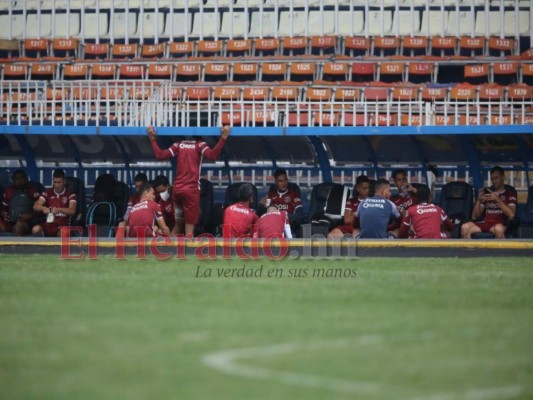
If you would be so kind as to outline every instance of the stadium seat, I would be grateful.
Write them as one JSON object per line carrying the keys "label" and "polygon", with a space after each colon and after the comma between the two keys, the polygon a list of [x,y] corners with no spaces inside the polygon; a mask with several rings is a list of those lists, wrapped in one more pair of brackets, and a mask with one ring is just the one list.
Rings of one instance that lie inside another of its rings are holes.
{"label": "stadium seat", "polygon": [[135,35],[139,38],[140,42],[142,43],[146,41],[146,39],[152,39],[157,37],[161,37],[164,33],[164,29],[165,21],[164,23],[165,14],[162,12],[145,12],[139,15],[139,22],[137,30]]}
{"label": "stadium seat", "polygon": [[387,83],[394,82],[400,82],[405,81],[406,68],[405,63],[401,62],[381,62],[378,67],[378,71],[377,80],[383,82]]}
{"label": "stadium seat", "polygon": [[352,37],[364,34],[364,11],[339,11],[338,24],[338,31],[339,35],[348,37]]}
{"label": "stadium seat", "polygon": [[477,84],[488,83],[490,80],[490,64],[477,64],[473,65],[464,65],[464,77],[466,82],[473,84]]}
{"label": "stadium seat", "polygon": [[268,38],[266,39],[260,38],[254,40],[253,54],[257,56],[276,55],[280,46],[279,39],[275,38]]}
{"label": "stadium seat", "polygon": [[388,11],[386,10],[382,12],[370,10],[368,14],[368,19],[365,25],[365,34],[368,29],[368,34],[372,36],[384,36],[386,32],[390,32],[392,28],[392,11]]}
{"label": "stadium seat", "polygon": [[277,36],[276,16],[275,12],[266,11],[262,13],[258,11],[252,12],[250,28],[249,36],[252,37],[260,37],[260,38]]}
{"label": "stadium seat", "polygon": [[448,20],[447,11],[442,12],[440,11],[432,10],[428,11],[424,10],[422,11],[421,34],[429,37],[438,36],[445,36],[446,27]]}
{"label": "stadium seat", "polygon": [[506,56],[514,54],[516,50],[517,45],[517,41],[514,39],[506,38],[490,37],[488,43],[489,55],[496,56]]}
{"label": "stadium seat", "polygon": [[286,125],[289,126],[309,126],[311,125],[311,121],[312,114],[311,114],[304,112],[299,113],[295,112],[290,112],[285,116],[286,118]]}
{"label": "stadium seat", "polygon": [[465,36],[474,34],[472,29],[475,25],[475,13],[468,11],[458,11],[453,10],[448,13],[448,18],[446,26],[445,35],[450,36],[454,36],[458,37]]}
{"label": "stadium seat", "polygon": [[414,10],[412,16],[410,10],[394,11],[391,28],[389,31],[385,31],[384,34],[390,36],[394,36],[419,35],[421,30],[420,23],[420,14],[418,10]]}
{"label": "stadium seat", "polygon": [[184,12],[178,13],[167,14],[166,21],[163,32],[162,37],[165,38],[169,38],[171,42],[178,38],[182,38],[190,35],[192,28],[192,13],[186,14]]}
{"label": "stadium seat", "polygon": [[272,89],[272,101],[278,101],[292,102],[300,100],[300,90],[298,87],[290,86],[277,86]]}
{"label": "stadium seat", "polygon": [[118,72],[118,79],[143,79],[145,76],[145,66],[137,64],[129,64],[125,63],[121,64]]}
{"label": "stadium seat", "polygon": [[406,81],[413,83],[424,83],[435,82],[436,80],[435,71],[436,73],[436,64],[431,62],[410,62],[407,71]]}
{"label": "stadium seat", "polygon": [[204,70],[204,76],[203,80],[207,82],[228,81],[230,77],[230,64],[224,63],[206,63]]}
{"label": "stadium seat", "polygon": [[488,16],[488,26],[486,20],[486,15],[487,15],[485,11],[478,11],[476,17],[474,34],[477,36],[499,36],[501,32],[500,14],[499,11],[489,11]]}
{"label": "stadium seat", "polygon": [[166,50],[166,43],[159,43],[155,44],[145,44],[141,46],[141,51],[140,56],[143,58],[161,58],[165,56]]}
{"label": "stadium seat", "polygon": [[484,55],[485,53],[486,42],[484,37],[468,37],[464,36],[460,38],[459,45],[459,54],[471,57],[478,55]]}
{"label": "stadium seat", "polygon": [[392,91],[392,99],[398,101],[418,101],[420,96],[420,86],[416,85],[411,85],[401,84],[394,87]]}
{"label": "stadium seat", "polygon": [[254,109],[249,112],[248,121],[251,126],[271,126],[275,124],[277,116],[276,112],[260,105],[256,105],[255,110]]}
{"label": "stadium seat", "polygon": [[34,80],[54,80],[56,76],[56,71],[59,64],[45,63],[39,63],[35,64],[32,64],[30,71],[30,78]]}
{"label": "stadium seat", "polygon": [[524,36],[529,35],[530,29],[530,10],[525,10],[521,9],[518,13],[514,11],[504,11],[504,22],[505,26],[504,33],[505,36]]}
{"label": "stadium seat", "polygon": [[376,77],[377,65],[376,63],[352,63],[352,80],[356,82],[362,82],[377,81]]}
{"label": "stadium seat", "polygon": [[193,28],[190,36],[195,37],[201,38],[208,37],[213,37],[217,36],[220,28],[220,14],[213,12],[206,12],[202,13],[195,13],[194,16],[192,28]]}
{"label": "stadium seat", "polygon": [[410,56],[412,57],[416,55],[425,55],[428,53],[428,49],[429,41],[427,37],[416,36],[416,37],[407,36],[403,38],[400,52],[401,54]]}
{"label": "stadium seat", "polygon": [[312,36],[310,39],[310,50],[311,54],[323,55],[326,54],[337,54],[337,36]]}
{"label": "stadium seat", "polygon": [[431,38],[430,47],[430,54],[438,56],[455,55],[456,53],[457,41],[457,37],[444,37],[436,36]]}
{"label": "stadium seat", "polygon": [[52,14],[35,14],[27,14],[26,19],[26,37],[35,38],[50,38],[52,35]]}
{"label": "stadium seat", "polygon": [[356,88],[336,88],[335,90],[334,101],[351,102],[359,102],[360,100],[360,89]]}
{"label": "stadium seat", "polygon": [[2,73],[2,80],[26,80],[28,77],[29,65],[23,64],[5,64]]}
{"label": "stadium seat", "polygon": [[[325,182],[314,186],[311,193],[308,218],[307,219],[307,223],[302,225],[299,236],[302,237],[307,236],[306,233],[312,235],[319,234],[326,238],[330,225],[330,218],[326,217],[326,206],[328,202],[328,198],[334,187],[340,188],[342,185],[337,184],[330,182]],[[330,209],[334,209],[334,201],[330,201]]]}
{"label": "stadium seat", "polygon": [[401,117],[400,124],[403,126],[419,126],[423,125],[423,121],[421,116],[417,114],[402,114]]}
{"label": "stadium seat", "polygon": [[138,45],[135,43],[132,43],[128,44],[116,44],[112,45],[112,57],[116,59],[127,58],[133,58],[137,57]]}
{"label": "stadium seat", "polygon": [[190,101],[198,101],[198,102],[210,100],[211,96],[211,88],[207,87],[188,87],[186,90],[186,99]]}
{"label": "stadium seat", "polygon": [[213,95],[214,100],[221,101],[223,105],[226,101],[235,102],[241,100],[242,95],[240,87],[222,86],[224,87],[215,87]]}
{"label": "stadium seat", "polygon": [[344,126],[367,126],[368,124],[368,119],[367,114],[366,116],[362,110],[360,114],[345,113],[341,113],[341,125]]}
{"label": "stadium seat", "polygon": [[261,70],[261,81],[286,81],[287,79],[288,67],[287,63],[263,63]]}
{"label": "stadium seat", "polygon": [[309,10],[308,29],[307,36],[322,36],[335,35],[335,11],[321,11]]}
{"label": "stadium seat", "polygon": [[496,84],[486,84],[480,86],[478,96],[480,101],[499,102],[504,101],[505,95],[504,87],[500,85]]}
{"label": "stadium seat", "polygon": [[213,56],[222,55],[223,51],[223,41],[219,40],[200,40],[197,44],[197,54],[200,56]]}
{"label": "stadium seat", "polygon": [[[238,193],[241,186],[247,182],[237,182],[229,185],[227,188],[225,193],[224,208],[236,203],[239,201]],[[258,206],[258,193],[257,189],[255,185],[251,184],[253,191],[253,201],[251,207],[253,210],[257,210]]]}
{"label": "stadium seat", "polygon": [[423,101],[441,101],[445,100],[448,96],[448,87],[424,87],[422,90],[421,97]]}
{"label": "stadium seat", "polygon": [[195,42],[170,42],[168,52],[170,57],[175,57],[175,58],[191,56],[195,54],[195,50],[194,46]]}
{"label": "stadium seat", "polygon": [[366,87],[363,92],[364,99],[368,102],[375,101],[387,101],[389,97],[390,89],[387,87]]}
{"label": "stadium seat", "polygon": [[226,52],[225,50],[227,56],[247,56],[251,55],[252,49],[252,41],[249,39],[235,40],[237,39],[229,39],[226,44]]}
{"label": "stadium seat", "polygon": [[285,37],[282,42],[282,54],[291,56],[296,55],[301,55],[306,54],[308,45],[307,41],[307,37],[302,37]]}
{"label": "stadium seat", "polygon": [[105,43],[96,44],[94,43],[86,43],[82,45],[84,58],[90,59],[107,58],[109,54],[109,44]]}
{"label": "stadium seat", "polygon": [[137,31],[137,13],[131,11],[126,14],[126,12],[114,12],[112,16],[112,20],[110,26],[109,33],[103,37],[108,38],[113,42],[117,40],[121,41],[126,39],[130,39],[134,38]]}
{"label": "stadium seat", "polygon": [[372,47],[371,54],[381,56],[381,57],[394,55],[398,55],[400,48],[400,38],[398,37],[382,36],[378,36],[374,38]]}
{"label": "stadium seat", "polygon": [[107,37],[109,31],[108,16],[106,12],[101,12],[98,14],[94,13],[89,13],[85,12],[82,17],[83,19],[83,31],[82,33],[84,38],[91,39]]}
{"label": "stadium seat", "polygon": [[307,33],[306,26],[307,28],[307,14],[303,11],[293,11],[292,13],[288,11],[281,11],[280,13],[279,28],[277,34],[280,36],[284,37],[305,36]]}
{"label": "stadium seat", "polygon": [[290,81],[302,82],[307,81],[312,81],[317,79],[317,67],[315,63],[309,62],[299,62],[295,63],[291,63],[290,72]]}
{"label": "stadium seat", "polygon": [[[20,14],[16,14],[10,15],[4,14],[0,16],[0,39],[19,39],[23,37],[24,31],[24,27],[26,23],[24,15]],[[11,31],[10,28],[10,23],[11,25]]]}
{"label": "stadium seat", "polygon": [[70,64],[63,66],[63,79],[68,80],[85,80],[88,78],[89,72],[88,64]]}
{"label": "stadium seat", "polygon": [[520,64],[516,62],[512,63],[494,63],[492,70],[492,82],[504,85],[517,84],[519,77],[519,70]]}
{"label": "stadium seat", "polygon": [[515,119],[513,116],[509,115],[489,115],[487,119],[487,125],[509,125],[514,124]]}
{"label": "stadium seat", "polygon": [[24,42],[24,56],[26,57],[39,58],[44,57],[49,55],[50,42],[46,39],[26,39]]}
{"label": "stadium seat", "polygon": [[201,75],[202,71],[201,64],[191,63],[176,64],[176,81],[183,82],[194,81],[198,81],[201,79]]}
{"label": "stadium seat", "polygon": [[370,119],[369,124],[373,126],[394,126],[398,125],[398,115],[394,114],[390,114],[380,113],[379,114],[375,114],[371,115]]}
{"label": "stadium seat", "polygon": [[269,101],[270,99],[270,92],[268,87],[245,87],[243,91],[243,100],[246,101]]}
{"label": "stadium seat", "polygon": [[97,63],[92,65],[91,72],[91,79],[115,79],[116,75],[117,67],[115,64],[101,64]]}
{"label": "stadium seat", "polygon": [[321,112],[319,111],[315,112],[313,116],[314,124],[316,126],[338,126],[340,122],[340,114],[336,113],[334,113],[330,110],[331,111],[325,111]]}
{"label": "stadium seat", "polygon": [[520,75],[521,75],[520,83],[524,83],[528,85],[533,85],[533,64],[525,63],[523,63],[521,67],[521,71]]}
{"label": "stadium seat", "polygon": [[66,39],[55,38],[52,43],[52,55],[55,57],[67,57],[69,56],[78,58],[79,40],[70,38]]}
{"label": "stadium seat", "polygon": [[342,54],[347,55],[351,57],[362,55],[368,55],[370,51],[371,42],[369,38],[359,37],[354,37],[348,36],[350,37],[344,37],[342,45],[343,47]]}
{"label": "stadium seat", "polygon": [[222,22],[220,31],[220,35],[223,37],[233,38],[236,37],[244,37],[249,30],[248,22],[248,14],[243,12],[233,12],[233,14],[225,11],[222,15]]}
{"label": "stadium seat", "polygon": [[517,102],[526,101],[533,99],[533,88],[525,84],[517,84],[508,86],[507,95],[508,100]]}
{"label": "stadium seat", "polygon": [[459,181],[451,182],[444,185],[441,190],[440,201],[440,206],[454,223],[456,227],[452,234],[452,238],[460,238],[460,226],[471,219],[471,215],[473,206],[474,191],[472,186],[465,182]]}
{"label": "stadium seat", "polygon": [[434,124],[438,126],[447,126],[454,125],[456,124],[455,117],[455,116],[448,113],[447,115],[443,115],[439,114],[435,115],[435,122]]}
{"label": "stadium seat", "polygon": [[173,64],[150,64],[148,67],[148,74],[147,79],[167,79],[174,80],[174,68]]}
{"label": "stadium seat", "polygon": [[322,75],[322,79],[328,81],[349,81],[349,63],[344,63],[326,62],[323,66]]}
{"label": "stadium seat", "polygon": [[232,80],[240,82],[253,81],[257,80],[258,75],[259,67],[257,63],[235,63],[233,70],[233,78]]}

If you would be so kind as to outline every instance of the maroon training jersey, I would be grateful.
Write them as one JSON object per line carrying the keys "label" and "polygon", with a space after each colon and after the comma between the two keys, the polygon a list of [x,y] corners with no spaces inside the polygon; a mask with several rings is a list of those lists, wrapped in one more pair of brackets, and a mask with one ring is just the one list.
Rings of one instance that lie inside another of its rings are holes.
{"label": "maroon training jersey", "polygon": [[171,230],[172,230],[175,224],[175,210],[174,203],[170,200],[165,201],[160,198],[157,202],[159,205],[164,219],[166,224],[169,228]]}
{"label": "maroon training jersey", "polygon": [[303,206],[301,199],[298,193],[288,190],[284,191],[286,192],[269,191],[267,198],[271,199],[271,205],[277,207],[281,211],[285,211],[289,214],[293,214],[296,208]]}
{"label": "maroon training jersey", "polygon": [[[496,201],[487,201],[489,202],[482,201],[482,205],[485,211],[483,221],[492,225],[499,223],[504,224],[507,218],[501,209]],[[505,188],[504,192],[498,193],[499,198],[507,205],[516,208],[517,200],[517,194],[515,188]],[[492,192],[496,189],[491,188]]]}
{"label": "maroon training jersey", "polygon": [[228,238],[251,237],[253,226],[256,222],[258,218],[256,214],[246,205],[240,203],[236,203],[226,208],[224,213],[223,232],[223,237]]}
{"label": "maroon training jersey", "polygon": [[[13,197],[18,190],[17,190],[13,185],[8,187],[5,191],[3,195],[3,200],[0,209],[1,212],[5,212],[9,211],[9,205]],[[35,187],[28,187],[24,190],[34,199],[34,202],[38,199],[40,194],[37,188]]]}
{"label": "maroon training jersey", "polygon": [[260,217],[255,226],[254,233],[254,238],[256,233],[258,238],[278,237],[285,237],[284,233],[285,225],[289,224],[287,213],[283,211],[278,211],[265,214]]}
{"label": "maroon training jersey", "polygon": [[[130,213],[128,223],[130,237],[137,237],[137,233],[144,229],[146,237],[150,237],[155,235],[154,230],[156,222],[156,219],[163,217],[160,207],[156,202],[149,200],[145,200],[134,205]],[[139,235],[143,235],[140,232]]]}
{"label": "maroon training jersey", "polygon": [[130,208],[134,206],[135,205],[140,202],[140,196],[138,193],[132,194],[134,195],[129,196],[127,207]]}
{"label": "maroon training jersey", "polygon": [[178,141],[173,144],[166,150],[161,150],[155,140],[151,142],[152,148],[155,155],[158,160],[169,159],[175,157],[177,158],[176,175],[174,181],[174,191],[183,191],[200,190],[200,173],[202,161],[204,157],[211,160],[215,160],[219,155],[225,143],[225,139],[221,138],[212,150],[205,141],[196,141],[192,140]]}
{"label": "maroon training jersey", "polygon": [[390,200],[394,203],[400,212],[404,210],[406,210],[413,205],[416,204],[416,198],[415,194],[409,192],[406,194],[400,193],[396,195],[391,196]]}
{"label": "maroon training jersey", "polygon": [[412,238],[434,239],[439,239],[444,238],[447,236],[441,232],[441,224],[444,224],[445,228],[450,231],[454,229],[454,224],[440,207],[433,204],[423,203],[422,204],[414,205],[407,210],[402,222],[400,229],[400,237],[407,237],[409,227],[413,231]]}
{"label": "maroon training jersey", "polygon": [[[76,194],[70,192],[65,188],[62,193],[56,193],[53,188],[45,190],[40,196],[45,200],[45,206],[52,208],[68,208],[71,201],[77,202],[77,198]],[[65,226],[69,224],[70,217],[64,213],[60,212],[55,215],[53,224],[60,226]]]}

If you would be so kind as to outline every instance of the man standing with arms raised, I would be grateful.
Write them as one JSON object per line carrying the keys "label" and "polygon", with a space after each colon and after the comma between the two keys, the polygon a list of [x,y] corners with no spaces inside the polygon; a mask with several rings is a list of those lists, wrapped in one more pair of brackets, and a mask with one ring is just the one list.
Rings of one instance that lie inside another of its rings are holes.
{"label": "man standing with arms raised", "polygon": [[193,237],[195,226],[198,222],[200,211],[200,173],[203,157],[214,161],[220,154],[230,132],[230,126],[224,126],[221,131],[221,137],[216,145],[212,150],[204,140],[186,140],[178,141],[173,144],[166,150],[161,150],[156,141],[156,132],[154,128],[150,126],[147,131],[154,154],[158,160],[164,160],[176,157],[177,161],[176,173],[174,181],[172,196],[176,209],[176,223],[179,227],[176,233],[183,233],[181,227],[185,221],[185,234]]}

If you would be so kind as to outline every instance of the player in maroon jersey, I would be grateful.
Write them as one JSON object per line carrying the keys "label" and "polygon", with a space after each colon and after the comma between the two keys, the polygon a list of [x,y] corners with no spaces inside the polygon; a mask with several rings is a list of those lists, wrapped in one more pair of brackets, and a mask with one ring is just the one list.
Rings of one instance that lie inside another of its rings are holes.
{"label": "player in maroon jersey", "polygon": [[31,233],[31,223],[34,216],[33,211],[33,205],[39,196],[39,190],[35,187],[29,186],[28,176],[24,170],[17,170],[12,175],[13,185],[9,186],[4,192],[2,204],[0,206],[1,213],[0,222],[0,232],[10,232],[17,236],[22,236]]}
{"label": "player in maroon jersey", "polygon": [[[497,238],[501,239],[505,238],[506,221],[514,219],[516,212],[517,194],[515,189],[509,186],[507,188],[504,183],[504,171],[500,166],[496,166],[491,169],[490,174],[492,185],[490,188],[481,188],[472,212],[472,218],[475,222],[470,222],[466,223],[461,226],[461,237],[471,239],[472,234],[480,232],[490,232]],[[482,216],[484,218],[480,221],[475,221]]]}
{"label": "player in maroon jersey", "polygon": [[355,214],[361,201],[369,196],[370,190],[370,179],[365,175],[357,176],[354,195],[355,196],[347,200],[345,208],[344,219],[344,224],[337,227],[331,230],[328,235],[328,238],[341,237],[347,234],[354,236],[354,237],[360,233],[359,226],[359,221]]}
{"label": "player in maroon jersey", "polygon": [[223,229],[223,238],[252,237],[253,227],[259,217],[250,209],[250,205],[253,201],[253,187],[249,184],[243,184],[239,189],[239,202],[232,205],[228,206],[224,212]]}
{"label": "player in maroon jersey", "polygon": [[274,172],[275,184],[275,189],[268,192],[267,196],[262,198],[260,204],[262,208],[258,214],[262,214],[268,206],[276,206],[281,211],[286,211],[293,231],[298,231],[300,226],[305,221],[305,216],[300,192],[290,188],[287,173],[285,169],[279,168]]}
{"label": "player in maroon jersey", "polygon": [[[191,237],[194,233],[195,226],[198,222],[200,213],[200,171],[203,158],[214,160],[219,156],[230,133],[230,126],[224,126],[221,131],[221,137],[216,145],[212,150],[204,140],[186,140],[178,141],[173,144],[166,150],[161,150],[156,141],[156,133],[154,128],[150,126],[147,131],[154,154],[158,160],[164,160],[176,157],[177,159],[176,173],[172,196],[176,209],[182,210],[185,224],[185,234]],[[178,225],[177,232],[182,234],[183,230],[182,228],[183,220],[178,219],[175,223]]]}
{"label": "player in maroon jersey", "polygon": [[418,239],[440,239],[449,238],[449,234],[442,231],[442,226],[447,231],[453,231],[454,224],[440,207],[431,203],[431,197],[430,190],[426,187],[422,187],[417,190],[416,197],[417,204],[411,206],[407,210],[404,216],[400,228],[399,235],[402,239],[408,237]]}
{"label": "player in maroon jersey", "polygon": [[140,202],[133,206],[128,223],[128,237],[152,237],[157,235],[155,234],[170,234],[170,230],[165,223],[160,207],[155,201],[155,193],[153,188],[148,183],[144,183],[140,189]]}
{"label": "player in maroon jersey", "polygon": [[129,214],[133,206],[140,201],[140,196],[139,191],[141,186],[148,181],[146,174],[142,173],[138,173],[134,178],[135,194],[129,196],[128,202],[125,214],[124,213],[123,221],[119,222],[118,227],[126,227],[128,222]]}
{"label": "player in maroon jersey", "polygon": [[70,217],[76,213],[77,198],[76,194],[71,192],[66,189],[66,176],[64,171],[59,169],[54,171],[53,176],[53,187],[42,193],[34,205],[34,211],[43,213],[46,217],[46,222],[35,226],[31,229],[33,234],[43,234],[46,236],[59,236],[61,226],[68,226],[70,222]]}
{"label": "player in maroon jersey", "polygon": [[164,218],[166,225],[170,228],[171,234],[175,234],[177,229],[176,219],[182,216],[175,216],[175,207],[173,202],[171,199],[172,186],[171,186],[168,178],[164,175],[160,175],[155,178],[153,182],[153,186],[155,191],[155,200],[159,205]]}
{"label": "player in maroon jersey", "polygon": [[275,237],[280,238],[285,237],[290,239],[292,236],[291,230],[287,214],[285,211],[280,211],[276,206],[271,206],[267,208],[267,212],[259,218],[254,228],[253,238],[264,238]]}
{"label": "player in maroon jersey", "polygon": [[[416,195],[417,189],[409,184],[407,178],[407,172],[402,169],[393,170],[392,177],[397,189],[397,194],[391,196],[390,200],[395,204],[402,216],[404,215],[407,209],[416,203]],[[388,227],[388,231],[391,231],[398,238],[401,222],[401,218],[398,218],[391,223]]]}

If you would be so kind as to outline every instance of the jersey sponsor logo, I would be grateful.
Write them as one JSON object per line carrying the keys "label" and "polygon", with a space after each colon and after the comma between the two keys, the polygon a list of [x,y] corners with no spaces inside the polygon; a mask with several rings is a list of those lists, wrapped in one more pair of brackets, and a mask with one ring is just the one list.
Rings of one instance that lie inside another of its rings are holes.
{"label": "jersey sponsor logo", "polygon": [[285,203],[290,203],[291,202],[291,198],[287,196],[284,198]]}
{"label": "jersey sponsor logo", "polygon": [[432,207],[433,208],[418,208],[417,210],[417,214],[433,213],[437,213],[438,212],[437,209]]}
{"label": "jersey sponsor logo", "polygon": [[192,143],[182,142],[179,146],[180,149],[195,149],[196,147],[196,143]]}
{"label": "jersey sponsor logo", "polygon": [[234,211],[248,215],[250,212],[250,210],[238,207],[239,206],[230,206],[230,210]]}

